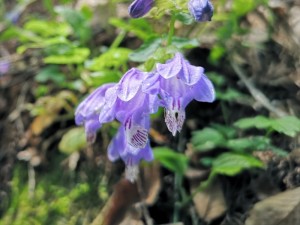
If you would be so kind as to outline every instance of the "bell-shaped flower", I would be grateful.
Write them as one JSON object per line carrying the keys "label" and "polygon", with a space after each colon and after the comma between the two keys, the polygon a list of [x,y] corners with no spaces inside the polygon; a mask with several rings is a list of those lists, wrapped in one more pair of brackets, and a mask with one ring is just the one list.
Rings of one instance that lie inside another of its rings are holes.
{"label": "bell-shaped flower", "polygon": [[149,12],[153,5],[154,1],[155,0],[136,0],[132,2],[128,9],[130,16],[134,18],[138,18],[144,16],[145,14]]}
{"label": "bell-shaped flower", "polygon": [[204,68],[191,65],[180,53],[176,53],[173,59],[168,60],[165,64],[156,64],[156,77],[158,78],[152,77],[152,81],[156,79],[159,84],[159,93],[162,103],[165,108],[165,122],[170,132],[175,136],[176,132],[180,132],[182,128],[185,118],[185,108],[193,99],[204,102],[212,102],[215,98],[215,93],[214,88],[211,82],[204,74]]}
{"label": "bell-shaped flower", "polygon": [[146,146],[148,139],[148,131],[150,127],[150,123],[149,114],[157,112],[159,104],[158,97],[159,96],[146,93],[143,92],[141,87],[146,74],[134,68],[126,73],[117,85],[107,90],[105,97],[106,99],[106,103],[100,113],[99,118],[100,123],[110,122],[116,118],[124,127],[127,144],[131,146],[133,151],[138,151]]}
{"label": "bell-shaped flower", "polygon": [[211,4],[210,0],[190,0],[188,4],[188,7],[191,14],[192,14],[196,21],[201,22],[207,21],[211,21],[211,17],[212,19],[214,9],[212,4]]}
{"label": "bell-shaped flower", "polygon": [[113,162],[120,158],[124,161],[126,168],[126,178],[132,182],[134,182],[137,178],[139,170],[139,163],[141,160],[152,161],[154,157],[153,158],[153,153],[149,143],[149,141],[147,141],[146,145],[142,148],[137,150],[133,147],[127,143],[126,133],[126,129],[124,126],[120,126],[120,127],[116,135],[112,140],[108,147],[108,158]]}
{"label": "bell-shaped flower", "polygon": [[101,123],[99,121],[99,114],[105,103],[105,93],[107,90],[115,85],[115,83],[110,83],[103,85],[96,89],[79,104],[75,112],[75,121],[76,125],[84,125],[86,134],[87,140],[89,143],[93,143],[95,141],[96,135],[97,130],[101,127]]}

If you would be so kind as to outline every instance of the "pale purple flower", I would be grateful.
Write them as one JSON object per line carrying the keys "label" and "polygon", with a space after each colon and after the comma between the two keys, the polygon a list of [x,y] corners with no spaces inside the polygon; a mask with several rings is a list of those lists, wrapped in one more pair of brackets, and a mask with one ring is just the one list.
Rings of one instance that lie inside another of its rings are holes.
{"label": "pale purple flower", "polygon": [[86,134],[87,140],[89,143],[93,143],[95,141],[96,135],[97,130],[101,128],[101,124],[99,121],[99,114],[101,110],[105,103],[105,93],[107,90],[115,85],[115,83],[109,83],[104,85],[103,85],[98,88],[95,90],[86,98],[79,104],[75,112],[75,121],[76,125],[84,125]]}
{"label": "pale purple flower", "polygon": [[137,179],[139,162],[142,160],[148,161],[152,161],[153,159],[153,153],[149,143],[149,141],[147,141],[146,146],[142,148],[137,151],[130,145],[128,145],[126,137],[126,131],[124,126],[120,126],[120,127],[116,135],[112,140],[108,147],[108,158],[113,162],[120,158],[125,162],[126,168],[126,178],[132,182]]}
{"label": "pale purple flower", "polygon": [[188,7],[191,14],[192,14],[196,21],[201,22],[207,21],[211,21],[211,17],[212,19],[214,9],[213,6],[209,0],[190,0],[188,4]]}
{"label": "pale purple flower", "polygon": [[[156,64],[156,75],[153,75],[152,79],[152,83],[157,83],[153,86],[159,85],[159,93],[162,103],[165,108],[165,122],[170,132],[175,136],[176,132],[180,132],[182,128],[185,118],[185,107],[194,99],[203,102],[210,102],[214,101],[215,97],[214,87],[208,78],[204,74],[204,68],[191,65],[180,53],[176,53],[173,59],[168,60],[165,64]],[[144,88],[146,92],[149,89]]]}
{"label": "pale purple flower", "polygon": [[132,2],[128,9],[128,11],[131,17],[136,18],[138,18],[143,16],[147,13],[149,12],[153,5],[154,1],[152,0],[136,0]]}
{"label": "pale purple flower", "polygon": [[127,144],[133,147],[131,150],[136,152],[145,147],[148,141],[148,131],[150,127],[150,120],[149,118],[150,114],[155,113],[158,109],[159,103],[157,95],[154,95],[143,92],[141,87],[146,74],[134,68],[126,73],[117,85],[108,89],[105,96],[106,100],[106,103],[100,113],[99,118],[100,123],[106,123],[116,119],[124,126]]}
{"label": "pale purple flower", "polygon": [[0,63],[0,76],[1,76],[5,74],[9,71],[10,67],[10,62],[6,60],[1,60]]}

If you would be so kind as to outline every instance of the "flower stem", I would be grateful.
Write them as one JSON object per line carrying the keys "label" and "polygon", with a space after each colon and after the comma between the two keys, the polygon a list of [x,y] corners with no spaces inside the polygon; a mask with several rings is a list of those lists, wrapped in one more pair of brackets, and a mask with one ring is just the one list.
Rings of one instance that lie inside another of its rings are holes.
{"label": "flower stem", "polygon": [[124,30],[120,31],[120,32],[116,38],[113,42],[110,47],[110,49],[117,48],[121,43],[125,37],[126,35],[126,31],[122,31]]}
{"label": "flower stem", "polygon": [[174,13],[172,13],[171,19],[170,23],[168,36],[167,43],[168,46],[171,45],[173,36],[174,36],[175,29],[175,25],[176,17]]}

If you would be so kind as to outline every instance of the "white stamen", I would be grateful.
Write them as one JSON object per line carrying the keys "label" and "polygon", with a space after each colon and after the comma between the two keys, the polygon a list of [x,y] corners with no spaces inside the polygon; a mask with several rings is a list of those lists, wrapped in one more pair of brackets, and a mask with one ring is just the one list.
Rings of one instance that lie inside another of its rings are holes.
{"label": "white stamen", "polygon": [[139,171],[139,166],[137,165],[129,165],[127,166],[126,167],[125,174],[126,180],[127,178],[130,182],[134,183],[134,181],[136,181],[138,177]]}

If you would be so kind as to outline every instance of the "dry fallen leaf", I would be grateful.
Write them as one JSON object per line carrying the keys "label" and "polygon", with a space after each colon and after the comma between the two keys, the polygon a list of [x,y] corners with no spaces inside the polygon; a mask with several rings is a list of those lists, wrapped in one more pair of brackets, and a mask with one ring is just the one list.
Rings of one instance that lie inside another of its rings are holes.
{"label": "dry fallen leaf", "polygon": [[250,216],[246,219],[245,225],[296,225],[300,224],[300,187],[295,189],[286,191],[273,196],[266,199],[255,204],[253,209],[250,212]]}
{"label": "dry fallen leaf", "polygon": [[137,187],[136,183],[132,183],[126,179],[122,179],[116,184],[115,189],[112,195],[104,207],[95,219],[91,225],[118,225],[124,218],[128,210],[133,204],[138,202],[139,200],[139,196]]}
{"label": "dry fallen leaf", "polygon": [[[215,180],[214,182],[210,184],[210,186],[203,191],[197,193],[193,198],[194,206],[195,204],[196,211],[200,217],[208,223],[224,214],[226,210],[226,205],[224,197],[221,186],[218,180]],[[200,183],[193,182],[191,185],[192,189],[192,192],[196,189],[199,184]]]}
{"label": "dry fallen leaf", "polygon": [[55,121],[56,115],[54,114],[44,114],[46,115],[41,115],[36,117],[31,124],[30,128],[33,134],[37,136],[39,135]]}
{"label": "dry fallen leaf", "polygon": [[[143,203],[147,205],[151,205],[155,203],[161,187],[160,172],[160,168],[158,163],[151,163],[141,168],[141,180],[133,183],[125,179],[120,180],[116,185],[113,193],[104,207],[95,219],[91,225],[120,225],[118,224],[126,225],[124,224],[133,225],[141,225],[141,215],[138,211],[134,206],[135,203]],[[142,198],[144,199],[142,202]]]}

